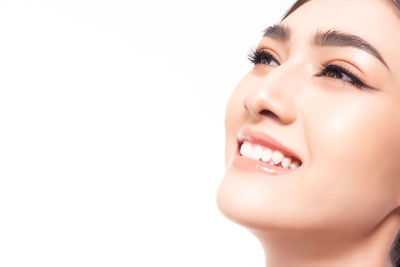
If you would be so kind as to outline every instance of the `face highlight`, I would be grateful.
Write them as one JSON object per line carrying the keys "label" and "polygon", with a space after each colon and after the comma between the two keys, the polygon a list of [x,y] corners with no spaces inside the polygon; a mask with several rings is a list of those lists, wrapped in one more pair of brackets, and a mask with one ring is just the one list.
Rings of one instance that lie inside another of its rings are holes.
{"label": "face highlight", "polygon": [[[302,6],[279,24],[290,29],[290,38],[275,38],[271,35],[262,38],[252,58],[254,68],[243,77],[232,94],[226,109],[225,123],[226,133],[226,172],[218,190],[217,201],[221,212],[231,219],[251,229],[281,232],[325,233],[333,235],[361,236],[375,227],[400,204],[400,56],[398,52],[400,45],[400,21],[389,1],[371,0],[312,0]],[[238,152],[238,135],[244,129],[265,133],[296,153],[303,161],[299,169],[276,175],[244,169],[233,164],[233,159]],[[361,37],[375,48],[386,64],[364,49],[342,45],[315,45],[312,40],[316,33],[334,30]],[[355,83],[357,79],[369,87],[362,87]],[[380,15],[386,19],[370,19]]]}

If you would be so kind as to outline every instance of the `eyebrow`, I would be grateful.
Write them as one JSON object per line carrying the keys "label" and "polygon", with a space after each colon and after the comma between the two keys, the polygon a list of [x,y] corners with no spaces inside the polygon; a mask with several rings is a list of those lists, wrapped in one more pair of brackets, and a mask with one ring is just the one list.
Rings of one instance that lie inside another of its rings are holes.
{"label": "eyebrow", "polygon": [[[312,40],[312,44],[318,46],[340,46],[338,47],[348,46],[360,49],[374,56],[380,61],[390,70],[387,64],[376,48],[375,48],[365,40],[359,36],[348,33],[342,32],[335,30],[330,30],[324,31],[318,30],[314,35]],[[290,39],[291,33],[291,29],[287,26],[283,24],[277,24],[270,26],[264,30],[264,37],[268,37],[276,40],[286,42]]]}

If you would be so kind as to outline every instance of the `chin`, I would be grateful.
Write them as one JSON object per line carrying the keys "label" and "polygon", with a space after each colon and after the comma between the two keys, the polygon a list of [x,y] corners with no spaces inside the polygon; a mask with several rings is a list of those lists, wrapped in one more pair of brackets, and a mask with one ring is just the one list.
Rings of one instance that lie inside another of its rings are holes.
{"label": "chin", "polygon": [[216,199],[218,208],[223,215],[230,220],[240,225],[250,229],[261,229],[265,230],[268,229],[272,230],[278,225],[282,226],[282,222],[276,221],[280,216],[275,212],[279,212],[279,208],[274,210],[273,203],[265,203],[265,199],[263,200],[259,198],[257,192],[255,192],[252,183],[248,183],[244,177],[237,174],[235,171],[228,168],[219,186]]}

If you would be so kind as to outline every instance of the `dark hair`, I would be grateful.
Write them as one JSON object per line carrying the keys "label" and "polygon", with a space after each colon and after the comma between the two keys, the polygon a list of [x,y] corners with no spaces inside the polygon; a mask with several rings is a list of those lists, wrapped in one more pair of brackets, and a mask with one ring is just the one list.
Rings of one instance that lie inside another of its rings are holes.
{"label": "dark hair", "polygon": [[[394,266],[395,267],[400,267],[400,231],[398,231],[391,246],[390,251],[390,257],[391,261]],[[311,1],[309,0],[297,0],[286,12],[281,20],[282,21],[297,9],[301,6],[307,2]],[[389,0],[395,7],[399,12],[400,10],[400,0]]]}

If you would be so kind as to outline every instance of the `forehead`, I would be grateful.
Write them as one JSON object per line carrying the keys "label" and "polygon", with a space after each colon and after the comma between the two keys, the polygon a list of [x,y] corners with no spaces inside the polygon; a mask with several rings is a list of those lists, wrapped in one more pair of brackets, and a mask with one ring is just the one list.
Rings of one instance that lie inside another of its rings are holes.
{"label": "forehead", "polygon": [[375,47],[389,65],[392,70],[396,70],[400,68],[400,53],[398,53],[400,45],[400,11],[397,11],[390,0],[311,0],[299,8],[286,18],[283,23],[293,29],[291,37],[296,44],[300,41],[308,42],[314,33],[319,30],[327,30],[334,29],[346,32],[360,36]]}

